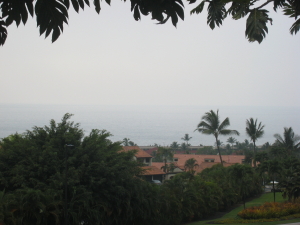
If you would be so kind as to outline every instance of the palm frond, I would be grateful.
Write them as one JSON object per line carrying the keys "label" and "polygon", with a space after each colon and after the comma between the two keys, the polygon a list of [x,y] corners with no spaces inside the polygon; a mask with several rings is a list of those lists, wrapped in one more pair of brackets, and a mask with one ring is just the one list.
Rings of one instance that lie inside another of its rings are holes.
{"label": "palm frond", "polygon": [[219,134],[224,135],[239,135],[240,133],[238,131],[234,130],[222,129],[224,130],[219,130]]}
{"label": "palm frond", "polygon": [[219,130],[222,130],[229,126],[230,126],[230,122],[228,116],[219,126]]}
{"label": "palm frond", "polygon": [[261,124],[261,121],[257,127],[257,120],[256,118],[255,122],[253,118],[248,119],[250,120],[246,120],[246,133],[251,139],[254,143],[258,138],[261,138],[264,134],[264,129],[263,131],[264,125]]}
{"label": "palm frond", "polygon": [[284,144],[284,141],[280,134],[274,134],[274,137],[277,139],[275,140],[281,144]]}
{"label": "palm frond", "polygon": [[200,128],[212,130],[215,130],[213,126],[212,128],[212,125],[204,121],[201,121],[198,125],[197,127],[199,127],[195,130],[198,130]]}
{"label": "palm frond", "polygon": [[209,129],[201,128],[200,128],[196,129],[196,130],[203,134],[209,135],[214,134],[214,131]]}

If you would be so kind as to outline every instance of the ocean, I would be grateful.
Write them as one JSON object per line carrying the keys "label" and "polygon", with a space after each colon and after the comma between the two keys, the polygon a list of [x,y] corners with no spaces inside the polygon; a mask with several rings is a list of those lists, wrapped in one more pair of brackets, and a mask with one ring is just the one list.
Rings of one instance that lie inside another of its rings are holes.
{"label": "ocean", "polygon": [[[53,119],[58,123],[66,112],[74,114],[72,121],[79,123],[87,135],[93,129],[107,130],[113,135],[110,139],[113,141],[121,141],[125,138],[129,138],[132,141],[141,146],[154,145],[155,143],[162,146],[169,146],[174,140],[179,143],[184,142],[180,139],[187,133],[193,138],[189,141],[193,146],[204,145],[214,145],[215,141],[213,136],[209,136],[194,132],[204,113],[213,110],[215,111],[219,109],[219,114],[222,121],[228,116],[231,124],[229,128],[240,131],[240,136],[234,136],[238,141],[243,142],[247,137],[245,133],[246,119],[252,117],[265,125],[265,135],[257,141],[258,146],[267,142],[271,143],[275,142],[274,133],[283,134],[284,127],[292,127],[296,134],[300,134],[300,107],[290,107],[236,106],[133,106],[69,105],[45,105],[23,104],[0,104],[0,138],[4,138],[11,134],[25,132],[35,126],[41,127],[49,124],[50,119]],[[221,136],[220,139],[225,145],[229,136]]]}

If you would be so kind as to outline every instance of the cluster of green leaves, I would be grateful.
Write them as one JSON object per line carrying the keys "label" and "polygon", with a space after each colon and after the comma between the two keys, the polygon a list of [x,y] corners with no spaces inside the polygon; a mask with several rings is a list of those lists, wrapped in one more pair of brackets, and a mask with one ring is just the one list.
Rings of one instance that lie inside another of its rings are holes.
{"label": "cluster of green leaves", "polygon": [[[300,197],[300,159],[297,153],[290,155],[291,152],[288,149],[276,146],[274,146],[265,151],[259,152],[256,156],[256,161],[261,162],[258,166],[257,171],[261,174],[266,184],[270,181],[273,186],[274,191],[276,188],[274,181],[279,181],[278,187],[282,188],[284,197],[288,197],[288,201],[293,201]],[[274,193],[274,203],[275,201],[275,191]]]}
{"label": "cluster of green leaves", "polygon": [[219,139],[219,136],[224,135],[222,136],[231,135],[239,135],[239,132],[235,130],[231,130],[227,128],[230,126],[230,121],[228,117],[223,120],[225,121],[220,122],[220,117],[218,113],[220,111],[214,112],[213,110],[209,110],[211,111],[207,112],[202,116],[201,121],[197,126],[198,127],[194,130],[203,134],[208,135],[213,135],[215,138],[219,156],[221,164],[223,165],[223,162],[220,150],[220,147],[221,143]]}
{"label": "cluster of green leaves", "polygon": [[[232,172],[238,170],[247,171],[252,169],[244,165],[238,165],[227,168],[218,165],[206,170],[201,175],[195,175],[191,172],[185,172],[176,176],[162,185],[158,186],[145,181],[141,178],[143,172],[138,163],[133,160],[134,151],[126,152],[120,151],[122,147],[120,142],[113,143],[108,139],[110,134],[103,130],[92,130],[89,135],[84,136],[80,125],[70,121],[71,114],[66,114],[58,124],[53,119],[47,127],[36,127],[22,135],[15,134],[1,140],[0,145],[0,213],[0,221],[8,225],[35,225],[45,224],[52,225],[60,224],[65,221],[64,212],[64,193],[65,172],[67,172],[68,218],[68,224],[97,224],[101,225],[130,224],[160,225],[179,224],[196,219],[202,218],[241,200],[241,193],[250,196],[260,192],[260,186],[256,181],[255,173],[242,174],[242,180],[248,183],[247,187],[240,182],[241,175]],[[169,153],[161,149],[160,151],[163,157],[169,157]],[[68,170],[66,170],[65,153],[67,153],[67,160]],[[67,143],[75,146],[66,147]]]}
{"label": "cluster of green leaves", "polygon": [[[298,0],[266,0],[262,5],[256,6],[257,0],[202,0],[190,13],[201,14],[206,4],[208,13],[207,22],[211,29],[221,25],[226,17],[231,15],[233,19],[237,20],[247,16],[246,29],[245,33],[247,38],[250,42],[257,41],[261,43],[268,31],[267,23],[273,21],[269,16],[269,11],[263,8],[270,3],[273,3],[273,9],[276,10],[283,7],[284,14],[296,20],[290,29],[291,34],[296,34],[300,28],[300,19],[296,19],[300,14],[300,4]],[[35,15],[37,20],[37,24],[41,35],[45,33],[46,38],[52,33],[52,42],[56,41],[63,31],[64,24],[68,24],[68,11],[70,7],[70,0],[1,0],[0,1],[0,7],[1,11],[0,22],[0,45],[4,44],[7,37],[7,27],[15,22],[17,26],[22,22],[26,23],[29,15],[33,17]],[[166,23],[170,17],[173,25],[176,26],[178,22],[178,17],[184,20],[184,3],[180,0],[131,0],[131,9],[135,20],[140,20],[142,15],[146,16],[151,14],[152,18],[162,24]],[[85,6],[90,6],[90,0],[71,0],[72,5],[75,11],[79,12],[80,8],[83,10]],[[101,9],[100,0],[94,0],[93,4],[96,12],[99,14]],[[197,0],[186,0],[192,5]],[[107,4],[110,4],[111,0],[105,0]]]}
{"label": "cluster of green leaves", "polygon": [[204,180],[214,182],[222,188],[222,199],[220,203],[222,208],[226,208],[238,202],[242,202],[245,203],[245,199],[261,194],[262,191],[261,186],[261,179],[259,175],[250,165],[236,164],[232,166],[224,168],[221,164],[217,164],[211,168],[205,169],[198,175],[204,179]]}
{"label": "cluster of green leaves", "polygon": [[[271,146],[267,145],[267,148],[264,148],[264,150],[259,152],[255,155],[254,160],[260,163],[258,170],[262,175],[263,179],[266,181],[272,181],[273,186],[273,190],[276,190],[275,186],[274,181],[279,181],[278,187],[281,187],[283,190],[283,196],[288,198],[289,201],[294,201],[300,197],[300,141],[300,137],[294,133],[292,127],[288,128],[284,128],[283,136],[276,134],[274,136],[276,139],[275,143]],[[274,193],[274,203],[275,201],[275,191]]]}
{"label": "cluster of green leaves", "polygon": [[[151,194],[152,185],[138,178],[142,171],[137,162],[132,160],[135,152],[120,152],[122,147],[119,142],[113,143],[108,139],[110,134],[103,130],[92,130],[88,136],[84,137],[79,125],[69,121],[71,115],[67,113],[59,124],[52,120],[50,126],[36,127],[22,135],[16,134],[3,139],[0,144],[0,190],[5,191],[5,199],[2,203],[2,217],[4,224],[58,224],[57,221],[64,221],[63,207],[65,174],[66,170],[65,155],[66,150],[68,170],[67,177],[68,211],[69,224],[79,224],[83,222],[87,224],[136,224],[143,210],[148,204],[149,198],[144,193]],[[75,146],[66,148],[67,143]]]}
{"label": "cluster of green leaves", "polygon": [[[262,42],[268,32],[267,22],[270,22],[272,25],[272,20],[269,16],[269,11],[263,8],[269,4],[273,4],[274,11],[276,11],[280,8],[283,8],[284,14],[296,20],[290,29],[290,34],[295,34],[299,31],[300,27],[300,19],[297,20],[297,18],[300,14],[300,5],[299,1],[295,0],[266,0],[260,5],[258,5],[258,1],[254,0],[202,0],[200,4],[191,11],[191,14],[195,13],[198,14],[202,12],[204,8],[205,4],[207,4],[208,10],[207,22],[213,30],[216,26],[220,26],[226,17],[231,16],[235,20],[243,18],[247,16],[246,27],[245,35],[250,43],[256,41],[260,43]],[[188,0],[192,3],[197,2],[194,0]]]}
{"label": "cluster of green leaves", "polygon": [[[69,19],[68,11],[70,7],[70,1],[68,0],[0,0],[0,8],[1,12],[0,21],[0,46],[5,43],[7,36],[7,26],[8,28],[14,21],[18,27],[21,21],[26,24],[29,14],[33,17],[35,14],[40,34],[41,35],[45,33],[45,37],[48,37],[52,31],[52,42],[56,41],[63,31],[64,24],[68,24],[68,17]],[[162,24],[166,22],[170,17],[174,26],[176,26],[179,16],[183,21],[184,17],[183,4],[181,0],[166,0],[162,1],[158,0],[131,0],[131,10],[136,21],[141,19],[141,14],[146,15],[152,14],[152,19],[159,21]],[[90,0],[70,0],[75,11],[79,13],[80,7],[83,11],[85,6],[90,6]],[[99,14],[101,9],[100,0],[94,0],[93,4],[96,12]],[[105,0],[107,4],[110,4],[111,0]]]}
{"label": "cluster of green leaves", "polygon": [[[172,179],[167,181],[157,189],[157,195],[152,197],[152,199],[156,199],[156,209],[160,212],[156,216],[158,220],[157,224],[180,224],[194,220],[201,219],[213,214],[219,210],[223,210],[230,206],[239,202],[243,199],[242,193],[245,193],[245,197],[251,197],[261,193],[261,186],[260,186],[258,174],[254,172],[252,168],[246,165],[237,165],[225,168],[219,164],[203,171],[201,174],[196,175],[192,172],[186,172],[178,174]],[[241,177],[232,171],[236,170],[250,170],[254,173],[247,173],[243,180],[249,182],[248,184],[243,186],[240,182]]]}

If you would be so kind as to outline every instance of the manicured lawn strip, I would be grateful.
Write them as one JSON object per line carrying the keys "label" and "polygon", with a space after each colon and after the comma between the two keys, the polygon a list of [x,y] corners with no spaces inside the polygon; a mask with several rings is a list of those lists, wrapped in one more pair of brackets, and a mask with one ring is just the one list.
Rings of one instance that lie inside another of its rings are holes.
{"label": "manicured lawn strip", "polygon": [[[197,222],[190,223],[189,225],[201,225],[208,224],[209,222],[227,219],[235,219],[237,215],[237,213],[243,210],[243,206],[239,206],[228,213],[226,214],[222,217],[218,219],[201,221]],[[266,202],[273,202],[273,193],[267,193],[265,194],[264,194],[258,198],[251,200],[253,201],[247,202],[246,203],[246,208],[248,207],[260,205]],[[298,219],[287,220],[268,222],[248,223],[247,224],[255,225],[259,225],[263,223],[265,225],[273,225],[291,223],[300,222],[300,218],[296,218]],[[276,202],[282,202],[286,201],[282,198],[282,194],[278,192],[277,194],[276,192]],[[244,223],[235,223],[235,225],[246,224]]]}

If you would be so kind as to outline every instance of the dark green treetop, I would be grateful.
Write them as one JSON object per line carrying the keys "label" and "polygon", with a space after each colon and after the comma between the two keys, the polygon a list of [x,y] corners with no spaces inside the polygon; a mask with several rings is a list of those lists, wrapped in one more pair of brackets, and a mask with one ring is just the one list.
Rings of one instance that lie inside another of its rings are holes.
{"label": "dark green treetop", "polygon": [[[136,161],[132,160],[135,153],[133,151],[127,152],[120,151],[122,147],[120,142],[113,142],[109,140],[110,135],[107,131],[94,129],[87,136],[83,136],[83,130],[76,124],[70,121],[72,114],[66,114],[58,124],[52,119],[49,126],[37,127],[21,135],[16,134],[0,140],[0,190],[13,195],[17,202],[22,202],[17,199],[28,196],[43,196],[48,193],[55,197],[52,201],[62,202],[66,169],[65,158],[67,152],[68,175],[67,177],[69,217],[70,224],[77,224],[83,221],[88,224],[96,224],[102,220],[109,224],[120,223],[126,217],[129,225],[134,223],[129,215],[138,210],[135,205],[140,205],[137,198],[143,199],[143,189],[148,187],[147,183],[138,177],[143,172]],[[25,216],[21,206],[13,206]],[[73,146],[66,148],[66,143]],[[59,213],[60,221],[63,214]],[[15,216],[19,215],[16,210]]]}

